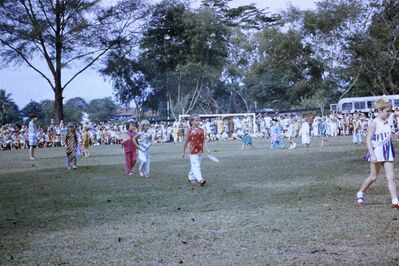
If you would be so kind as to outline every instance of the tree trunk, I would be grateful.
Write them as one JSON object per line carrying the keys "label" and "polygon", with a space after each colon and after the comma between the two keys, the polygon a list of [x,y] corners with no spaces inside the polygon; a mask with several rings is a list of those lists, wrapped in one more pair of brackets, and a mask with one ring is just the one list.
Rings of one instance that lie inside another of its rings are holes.
{"label": "tree trunk", "polygon": [[56,67],[54,75],[55,87],[54,92],[55,90],[55,123],[59,123],[60,121],[64,119],[63,106],[63,90],[61,81],[61,77],[62,61],[61,63],[62,55],[62,49],[61,26],[61,6],[59,0],[56,0],[56,31],[55,35],[56,57],[55,56],[56,63]]}
{"label": "tree trunk", "polygon": [[64,119],[63,106],[63,101],[62,90],[61,88],[58,90],[56,85],[55,94],[55,99],[54,104],[55,110],[54,108],[55,116],[55,123],[60,123],[60,121]]}

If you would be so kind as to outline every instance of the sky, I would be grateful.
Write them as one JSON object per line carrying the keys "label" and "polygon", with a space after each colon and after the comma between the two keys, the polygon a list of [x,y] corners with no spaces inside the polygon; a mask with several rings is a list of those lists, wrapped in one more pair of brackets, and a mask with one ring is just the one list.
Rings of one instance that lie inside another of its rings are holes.
{"label": "sky", "polygon": [[[7,93],[12,93],[11,97],[21,109],[32,100],[39,102],[45,99],[54,99],[54,94],[50,86],[37,72],[22,63],[21,65],[10,65],[0,69],[0,89],[5,89]],[[97,72],[99,65],[87,70],[72,81],[64,91],[64,102],[69,99],[75,97],[81,97],[88,101],[96,98],[113,97],[113,91],[111,82],[107,80]],[[266,8],[271,12],[278,12],[286,9],[290,4],[301,9],[314,9],[316,5],[317,0],[232,0],[232,6],[244,5],[253,3],[259,8]],[[63,81],[65,82],[76,70],[72,69],[63,71]],[[46,64],[38,59],[33,63],[42,70],[46,70]]]}

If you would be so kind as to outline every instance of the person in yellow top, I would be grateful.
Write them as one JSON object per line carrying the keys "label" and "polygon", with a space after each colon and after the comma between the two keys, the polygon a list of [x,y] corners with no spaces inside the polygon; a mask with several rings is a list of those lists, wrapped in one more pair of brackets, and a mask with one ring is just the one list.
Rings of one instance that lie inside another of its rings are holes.
{"label": "person in yellow top", "polygon": [[84,127],[84,131],[82,136],[83,148],[83,155],[85,158],[89,157],[90,153],[89,154],[90,140],[89,127]]}

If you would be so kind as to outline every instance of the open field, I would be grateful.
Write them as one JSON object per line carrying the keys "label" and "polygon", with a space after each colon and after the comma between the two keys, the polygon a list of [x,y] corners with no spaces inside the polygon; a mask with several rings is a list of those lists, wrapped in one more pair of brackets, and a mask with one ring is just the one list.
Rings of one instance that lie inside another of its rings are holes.
{"label": "open field", "polygon": [[[390,197],[383,176],[372,186],[366,198],[366,208],[357,208],[354,195],[369,172],[368,164],[361,160],[366,145],[353,145],[350,138],[340,136],[322,150],[318,147],[319,139],[314,139],[309,151],[300,145],[294,150],[268,150],[264,141],[255,141],[256,150],[240,150],[241,142],[210,143],[221,163],[217,164],[207,160],[202,161],[203,174],[209,183],[203,187],[186,184],[189,161],[180,159],[182,144],[157,144],[152,148],[151,177],[147,178],[138,177],[137,172],[132,176],[125,176],[122,171],[123,153],[120,146],[91,147],[91,158],[80,158],[78,171],[66,171],[64,164],[64,149],[38,149],[36,162],[29,161],[27,151],[0,152],[0,261],[2,265],[26,264],[30,265],[57,264],[88,265],[169,264],[224,265],[282,264],[287,265],[352,264],[399,265],[399,211],[390,209]],[[396,173],[399,174],[399,167],[396,162]]]}

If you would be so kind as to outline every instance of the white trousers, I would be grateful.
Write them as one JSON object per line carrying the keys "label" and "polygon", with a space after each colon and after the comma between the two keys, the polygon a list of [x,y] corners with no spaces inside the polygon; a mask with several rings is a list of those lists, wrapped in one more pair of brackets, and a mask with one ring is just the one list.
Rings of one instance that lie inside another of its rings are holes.
{"label": "white trousers", "polygon": [[191,167],[190,171],[188,175],[188,179],[194,181],[200,182],[202,180],[201,167],[202,154],[190,154],[190,163]]}
{"label": "white trousers", "polygon": [[141,163],[140,164],[139,170],[145,175],[149,175],[150,169],[150,150],[143,151],[139,150],[139,159]]}
{"label": "white trousers", "polygon": [[355,144],[360,143],[358,144],[362,143],[362,139],[361,132],[355,133],[354,131],[353,136],[353,143]]}

